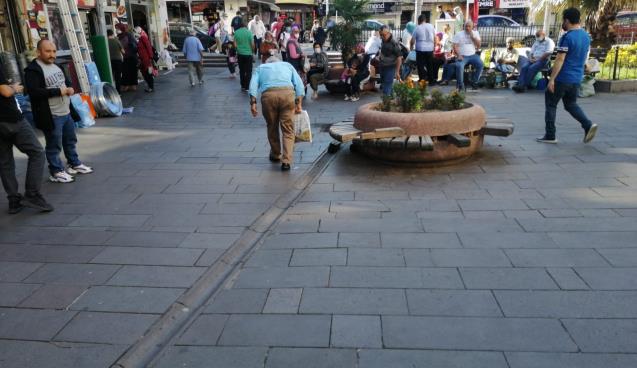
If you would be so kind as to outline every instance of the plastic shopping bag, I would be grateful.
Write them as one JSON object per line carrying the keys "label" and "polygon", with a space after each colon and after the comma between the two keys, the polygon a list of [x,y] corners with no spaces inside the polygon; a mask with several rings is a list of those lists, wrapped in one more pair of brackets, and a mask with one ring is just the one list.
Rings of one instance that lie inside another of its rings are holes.
{"label": "plastic shopping bag", "polygon": [[585,98],[586,97],[594,96],[595,94],[595,89],[594,85],[596,81],[594,77],[589,75],[586,75],[583,80],[580,87],[579,93],[579,97]]}
{"label": "plastic shopping bag", "polygon": [[70,97],[72,105],[80,117],[81,120],[75,124],[80,128],[87,128],[91,126],[95,125],[95,121],[90,111],[90,108],[87,102],[83,101],[80,95],[76,94]]}
{"label": "plastic shopping bag", "polygon": [[294,126],[295,132],[295,142],[312,142],[312,135],[309,116],[306,110],[302,110],[300,114],[294,114],[293,119]]}

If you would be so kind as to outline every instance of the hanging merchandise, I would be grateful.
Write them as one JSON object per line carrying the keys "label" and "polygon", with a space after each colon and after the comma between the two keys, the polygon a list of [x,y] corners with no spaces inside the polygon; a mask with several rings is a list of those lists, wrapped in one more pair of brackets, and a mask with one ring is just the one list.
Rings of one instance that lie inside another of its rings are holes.
{"label": "hanging merchandise", "polygon": [[80,117],[80,121],[76,122],[77,128],[87,128],[95,125],[95,121],[92,115],[91,116],[90,108],[87,102],[83,101],[81,97],[77,94],[70,96],[70,99],[73,107]]}

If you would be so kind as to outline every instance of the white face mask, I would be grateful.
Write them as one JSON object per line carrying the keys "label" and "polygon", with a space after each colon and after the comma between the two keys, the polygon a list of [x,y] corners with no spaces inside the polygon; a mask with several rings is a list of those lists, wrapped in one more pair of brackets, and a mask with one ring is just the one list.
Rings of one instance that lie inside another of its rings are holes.
{"label": "white face mask", "polygon": [[545,39],[545,37],[543,36],[541,37],[536,37],[536,40],[540,42],[544,41]]}
{"label": "white face mask", "polygon": [[315,53],[320,53],[321,51],[321,49],[320,48],[316,48],[314,49]]}

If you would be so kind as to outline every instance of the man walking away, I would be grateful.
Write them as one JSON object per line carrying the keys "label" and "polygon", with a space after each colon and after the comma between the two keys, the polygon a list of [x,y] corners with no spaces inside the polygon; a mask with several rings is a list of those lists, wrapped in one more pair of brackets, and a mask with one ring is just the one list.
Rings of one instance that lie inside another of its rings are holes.
{"label": "man walking away", "polygon": [[112,30],[107,30],[109,52],[111,67],[116,88],[118,92],[121,92],[121,87],[122,71],[124,50],[119,40],[115,36]]}
{"label": "man walking away", "polygon": [[185,39],[182,51],[188,63],[189,78],[191,86],[195,86],[195,73],[199,84],[203,84],[203,46],[200,40],[196,36],[196,31],[192,29],[189,36]]}
{"label": "man walking away", "polygon": [[[30,63],[25,70],[26,88],[31,100],[32,110],[36,126],[44,132],[46,143],[45,151],[47,160],[49,164],[50,175],[49,180],[53,182],[68,183],[75,181],[72,175],[93,173],[93,169],[83,164],[80,160],[76,149],[77,139],[75,129],[75,122],[79,117],[69,101],[74,92],[73,88],[69,88],[70,83],[66,78],[61,68],[54,64],[56,57],[56,47],[50,40],[40,40],[37,45],[37,58]],[[62,149],[69,164],[66,170],[59,156]]]}
{"label": "man walking away", "polygon": [[255,47],[253,35],[241,22],[234,34],[234,42],[237,52],[241,87],[243,91],[247,91],[249,87],[253,64],[253,52]]}
{"label": "man walking away", "polygon": [[539,71],[546,67],[553,52],[555,47],[554,41],[547,37],[543,29],[536,32],[536,39],[530,51],[529,58],[522,56],[519,57],[518,65],[519,75],[517,85],[512,88],[515,92],[525,92],[531,82]]}
{"label": "man walking away", "polygon": [[435,29],[428,21],[426,15],[422,14],[418,18],[419,24],[414,31],[410,43],[410,49],[413,50],[415,45],[418,73],[420,81],[427,80],[430,85],[434,85],[438,77],[434,74],[433,57],[433,53],[436,42]]}
{"label": "man walking away", "polygon": [[468,64],[474,65],[475,71],[469,83],[472,90],[476,91],[478,81],[484,66],[480,57],[475,51],[480,48],[481,40],[478,32],[473,29],[473,21],[467,21],[464,26],[464,30],[459,32],[454,35],[452,41],[455,53],[458,55],[456,63],[456,70],[457,90],[464,90],[464,67]]}
{"label": "man walking away", "polygon": [[400,46],[398,42],[394,40],[391,32],[387,26],[383,25],[379,30],[382,41],[379,58],[379,62],[383,95],[387,96],[391,95],[394,79],[400,80],[400,69],[402,62],[402,55]]}
{"label": "man walking away", "polygon": [[[45,162],[44,150],[37,139],[31,125],[24,119],[15,99],[15,93],[23,93],[23,88],[19,83],[11,84],[5,77],[0,67],[0,177],[9,201],[9,214],[17,214],[24,206],[37,209],[43,212],[49,212],[54,209],[40,194],[42,179],[42,174]],[[28,156],[24,198],[19,192],[19,186],[15,174],[15,163],[13,153],[13,145]]]}
{"label": "man walking away", "polygon": [[597,131],[597,124],[593,124],[577,104],[577,98],[581,82],[583,78],[585,65],[590,46],[590,36],[580,27],[580,11],[575,8],[569,8],[564,11],[562,27],[566,32],[560,39],[557,49],[558,53],[553,67],[545,95],[545,135],[536,141],[544,143],[557,143],[555,123],[557,106],[560,100],[563,100],[565,110],[569,112],[581,125],[584,130],[584,143],[588,143],[594,138]]}
{"label": "man walking away", "polygon": [[255,15],[253,19],[248,24],[248,29],[253,34],[255,46],[255,54],[260,52],[260,46],[266,31],[265,26],[263,22],[260,18],[259,15]]}
{"label": "man walking away", "polygon": [[[257,96],[261,94],[262,112],[267,124],[267,134],[271,149],[269,156],[270,161],[275,162],[281,161],[281,171],[289,171],[293,160],[293,154],[295,137],[292,119],[294,113],[300,113],[302,109],[302,100],[305,94],[302,80],[290,63],[280,61],[277,57],[270,57],[265,64],[260,65],[256,70],[250,84],[250,100],[251,112],[254,117],[258,116],[257,107]],[[281,138],[278,130],[281,130],[283,143],[281,146]]]}

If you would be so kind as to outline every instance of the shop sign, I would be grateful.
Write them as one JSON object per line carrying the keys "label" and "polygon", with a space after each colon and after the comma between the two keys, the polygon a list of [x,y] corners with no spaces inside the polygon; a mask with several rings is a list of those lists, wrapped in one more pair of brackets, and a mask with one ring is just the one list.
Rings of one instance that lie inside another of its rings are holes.
{"label": "shop sign", "polygon": [[530,0],[499,0],[499,8],[503,9],[512,8],[526,8],[530,7]]}
{"label": "shop sign", "polygon": [[495,0],[479,0],[478,3],[479,7],[483,9],[488,8],[493,8],[495,5]]}
{"label": "shop sign", "polygon": [[389,13],[394,11],[395,3],[393,2],[373,2],[367,4],[367,10],[372,13]]}
{"label": "shop sign", "polygon": [[78,8],[95,8],[96,4],[96,1],[94,0],[77,0],[77,4]]}

